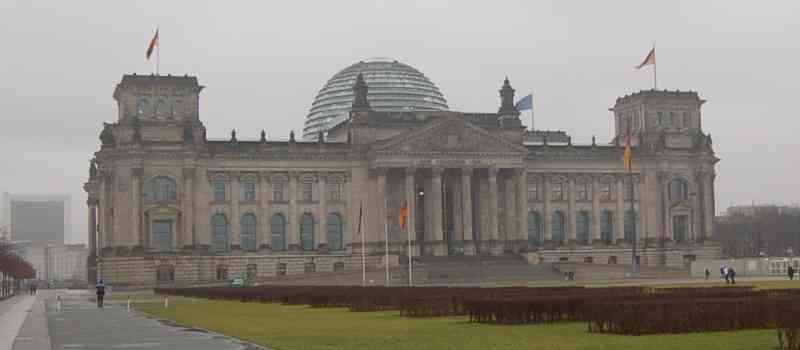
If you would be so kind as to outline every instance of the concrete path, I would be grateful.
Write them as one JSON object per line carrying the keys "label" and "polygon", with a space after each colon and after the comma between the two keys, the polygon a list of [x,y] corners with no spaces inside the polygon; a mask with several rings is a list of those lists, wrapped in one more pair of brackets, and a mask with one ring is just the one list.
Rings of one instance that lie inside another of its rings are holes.
{"label": "concrete path", "polygon": [[[263,350],[263,348],[215,333],[197,329],[191,329],[168,324],[127,309],[122,304],[111,304],[99,310],[93,302],[89,301],[89,294],[85,291],[50,290],[40,292],[37,298],[32,296],[18,297],[13,306],[7,306],[0,302],[0,332],[8,332],[0,334],[0,350],[41,350],[84,349],[89,350],[130,349],[174,350]],[[7,340],[9,344],[4,348],[2,342]]]}
{"label": "concrete path", "polygon": [[0,350],[8,350],[12,349],[12,345],[24,322],[32,305],[36,298],[30,295],[20,295],[0,302]]}

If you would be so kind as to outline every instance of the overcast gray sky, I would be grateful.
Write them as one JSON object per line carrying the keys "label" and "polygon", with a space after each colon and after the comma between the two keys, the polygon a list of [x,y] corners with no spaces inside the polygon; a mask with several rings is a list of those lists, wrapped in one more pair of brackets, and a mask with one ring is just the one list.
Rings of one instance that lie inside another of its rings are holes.
{"label": "overcast gray sky", "polygon": [[703,109],[704,130],[712,133],[719,157],[717,194],[719,210],[733,203],[770,202],[791,204],[798,201],[800,116],[797,111],[800,51],[800,1],[443,1],[273,1],[249,2],[217,1],[60,1],[1,0],[0,5],[0,190],[16,193],[69,193],[73,199],[72,241],[86,241],[85,195],[81,188],[87,177],[88,161],[99,145],[98,136],[103,122],[115,122],[117,112],[111,93],[124,73],[150,74],[155,67],[144,59],[145,47],[158,24],[161,31],[161,73],[196,75],[206,88],[201,97],[201,116],[210,137],[225,137],[235,127],[240,137],[256,137],[263,127],[270,137],[286,137],[291,129],[299,131],[315,94],[329,77],[356,61],[376,56],[392,57],[416,67],[438,85],[453,110],[496,112],[500,82],[507,75],[519,94],[535,91],[536,128],[566,130],[579,142],[589,142],[594,133],[604,142],[611,138],[611,115],[607,110],[618,96],[652,87],[651,70],[633,70],[656,42],[660,88],[695,90],[708,100]]}

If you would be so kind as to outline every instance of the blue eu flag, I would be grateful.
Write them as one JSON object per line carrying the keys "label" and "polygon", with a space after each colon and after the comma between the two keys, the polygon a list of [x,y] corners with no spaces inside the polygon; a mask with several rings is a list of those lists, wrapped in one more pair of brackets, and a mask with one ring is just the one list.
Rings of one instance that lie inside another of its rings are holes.
{"label": "blue eu flag", "polygon": [[516,109],[519,111],[532,110],[533,108],[533,98],[532,93],[521,98],[515,105]]}

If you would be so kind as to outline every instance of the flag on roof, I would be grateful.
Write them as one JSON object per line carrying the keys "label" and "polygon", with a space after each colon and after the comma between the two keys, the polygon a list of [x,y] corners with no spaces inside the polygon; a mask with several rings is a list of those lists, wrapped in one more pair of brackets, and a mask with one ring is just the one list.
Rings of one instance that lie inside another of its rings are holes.
{"label": "flag on roof", "polygon": [[149,60],[153,52],[154,48],[158,45],[159,35],[159,30],[157,29],[155,33],[148,46],[146,53],[146,58]]}
{"label": "flag on roof", "polygon": [[653,47],[644,60],[641,64],[636,67],[636,69],[640,69],[645,66],[648,65],[655,65],[656,63],[655,51],[655,47]]}
{"label": "flag on roof", "polygon": [[516,102],[515,107],[518,111],[531,110],[533,109],[533,98],[532,94],[528,94]]}

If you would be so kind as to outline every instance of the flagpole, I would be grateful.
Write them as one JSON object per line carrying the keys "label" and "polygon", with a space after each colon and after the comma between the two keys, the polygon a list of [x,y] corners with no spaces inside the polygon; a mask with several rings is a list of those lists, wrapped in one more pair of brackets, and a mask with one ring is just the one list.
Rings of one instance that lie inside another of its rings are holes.
{"label": "flagpole", "polygon": [[364,204],[363,199],[360,207],[359,220],[359,233],[361,236],[361,252],[362,274],[362,286],[366,286],[366,274],[365,255],[365,251],[366,247],[365,246],[366,242],[363,230],[363,224],[362,226]]}
{"label": "flagpole", "polygon": [[388,220],[385,216],[388,212],[388,200],[386,197],[384,200],[384,220],[385,242],[385,264],[386,286],[390,286],[389,265],[389,241],[388,224]]}
{"label": "flagpole", "polygon": [[157,32],[159,36],[156,39],[156,52],[157,56],[156,63],[156,76],[160,75],[160,38],[159,27],[157,24]]}
{"label": "flagpole", "polygon": [[[658,89],[657,84],[657,59],[654,59],[653,67],[654,67],[653,73],[654,75],[654,90],[656,90]],[[653,49],[652,49],[655,56],[655,43],[653,43]]]}
{"label": "flagpole", "polygon": [[[410,206],[408,202],[406,202],[406,217],[405,222],[408,241],[408,286],[410,287],[412,284],[412,278],[413,274],[412,265],[412,249],[411,230],[408,218],[410,217]],[[414,196],[416,196],[416,191],[414,191]]]}

